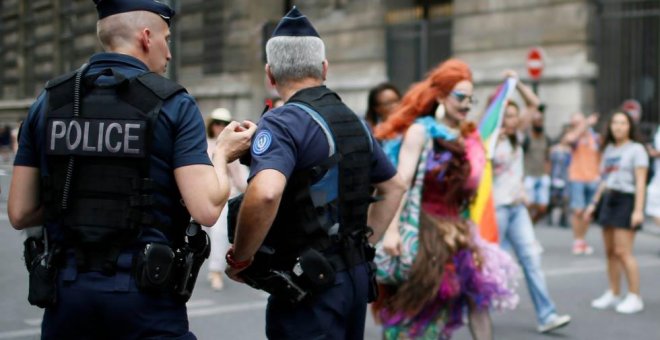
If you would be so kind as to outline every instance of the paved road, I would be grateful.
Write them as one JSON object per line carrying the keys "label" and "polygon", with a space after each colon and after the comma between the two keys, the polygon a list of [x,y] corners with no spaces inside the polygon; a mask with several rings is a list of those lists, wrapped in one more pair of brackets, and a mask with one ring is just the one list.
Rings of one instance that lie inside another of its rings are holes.
{"label": "paved road", "polygon": [[[646,309],[643,313],[631,316],[619,315],[613,311],[597,311],[589,308],[589,301],[604,291],[606,286],[603,255],[598,227],[594,227],[587,236],[597,249],[594,255],[586,257],[576,257],[570,254],[571,235],[568,230],[541,226],[537,228],[537,235],[545,250],[543,263],[551,293],[561,313],[571,313],[574,321],[566,328],[548,336],[536,335],[533,310],[523,280],[520,287],[521,304],[515,311],[493,314],[496,339],[516,340],[543,339],[660,339],[660,256],[660,236],[647,231],[639,235],[636,242],[636,252],[640,264],[642,293],[645,299]],[[228,283],[222,292],[213,292],[204,280],[200,279],[194,295],[188,305],[191,328],[200,339],[264,339],[264,311],[266,298],[262,293],[237,284]],[[4,192],[0,204],[0,303],[0,339],[38,339],[42,310],[29,306],[26,300],[27,292],[27,276],[22,263],[22,234],[11,229],[6,218]],[[365,339],[379,339],[379,330],[370,319],[365,332]],[[470,339],[468,332],[464,328],[455,334],[455,339]],[[7,189],[8,177],[0,172],[0,181],[3,191]]]}

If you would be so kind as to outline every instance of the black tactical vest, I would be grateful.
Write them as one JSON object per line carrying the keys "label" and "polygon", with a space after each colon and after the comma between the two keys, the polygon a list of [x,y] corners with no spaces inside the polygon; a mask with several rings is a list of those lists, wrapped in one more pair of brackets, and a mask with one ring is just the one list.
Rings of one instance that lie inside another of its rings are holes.
{"label": "black tactical vest", "polygon": [[295,105],[305,110],[321,127],[328,138],[331,154],[325,161],[311,169],[295,171],[290,177],[285,188],[277,215],[264,244],[273,247],[276,252],[276,257],[286,263],[297,256],[306,248],[314,248],[321,251],[334,247],[341,248],[339,244],[350,236],[367,233],[367,215],[368,205],[372,202],[370,188],[370,177],[372,146],[371,137],[366,127],[355,114],[342,102],[338,95],[324,86],[301,90],[288,101],[287,105]]}
{"label": "black tactical vest", "polygon": [[[76,72],[50,81],[46,87],[49,99],[46,117],[46,153],[48,176],[43,179],[43,197],[47,220],[59,224],[62,230],[64,246],[75,249],[79,270],[113,272],[119,252],[136,242],[142,227],[152,227],[163,231],[167,238],[176,244],[182,235],[189,218],[184,207],[176,212],[158,206],[154,199],[154,192],[160,191],[165,196],[174,194],[158,186],[149,176],[154,128],[164,101],[185,89],[176,83],[153,73],[147,73],[129,80],[109,68],[97,75],[78,79],[81,86],[76,90]],[[115,77],[116,86],[94,85],[100,75]],[[174,216],[170,223],[163,223],[153,213],[158,210],[167,216]],[[79,115],[74,115],[74,92],[80,91]]]}

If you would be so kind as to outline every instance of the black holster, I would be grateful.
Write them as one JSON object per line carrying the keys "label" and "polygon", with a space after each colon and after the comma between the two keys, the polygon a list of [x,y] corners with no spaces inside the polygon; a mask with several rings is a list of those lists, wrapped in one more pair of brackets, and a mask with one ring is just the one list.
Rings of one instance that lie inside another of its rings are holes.
{"label": "black holster", "polygon": [[30,304],[43,308],[54,306],[57,300],[57,276],[58,272],[56,266],[54,265],[55,251],[50,252],[46,249],[43,238],[28,237],[24,243],[24,256],[25,264],[29,274],[29,283],[28,300]]}
{"label": "black holster", "polygon": [[374,247],[367,242],[365,242],[364,249],[365,254],[365,258],[367,262],[369,273],[369,280],[368,301],[370,303],[376,301],[379,295],[378,284],[376,278],[377,271],[377,267],[374,261],[376,251]]}
{"label": "black holster", "polygon": [[292,303],[297,303],[305,299],[310,294],[309,290],[302,287],[295,281],[291,271],[287,270],[272,270],[275,252],[273,248],[262,245],[256,254],[253,262],[250,266],[240,273],[241,276],[247,284],[256,289],[263,290],[274,296],[288,301]]}
{"label": "black holster", "polygon": [[152,293],[165,293],[174,292],[174,297],[183,302],[187,302],[191,297],[199,271],[203,263],[208,257],[210,253],[210,239],[206,232],[202,230],[200,225],[192,221],[186,231],[186,243],[178,249],[173,249],[167,245],[152,243],[146,245],[143,252],[139,253],[135,258],[134,267],[134,274],[138,288],[143,292]]}

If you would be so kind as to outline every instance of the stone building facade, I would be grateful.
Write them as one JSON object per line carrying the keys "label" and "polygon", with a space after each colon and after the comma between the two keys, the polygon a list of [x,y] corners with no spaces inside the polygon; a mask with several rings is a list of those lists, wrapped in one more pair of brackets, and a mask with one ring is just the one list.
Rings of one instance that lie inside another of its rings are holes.
{"label": "stone building facade", "polygon": [[[256,0],[168,0],[180,12],[173,27],[173,60],[169,68],[169,76],[183,84],[198,101],[204,114],[219,106],[228,107],[237,118],[258,119],[265,99],[275,94],[267,85],[264,74],[264,42],[273,26],[288,8],[295,4],[310,18],[326,43],[330,70],[327,81],[359,115],[366,109],[366,94],[369,88],[389,79],[404,90],[430,68],[451,55],[466,60],[473,68],[477,95],[482,101],[475,111],[481,111],[488,95],[500,81],[503,69],[515,69],[527,81],[525,62],[527,52],[531,47],[540,46],[545,50],[545,69],[538,88],[541,99],[547,103],[547,125],[550,133],[555,134],[574,111],[604,110],[625,98],[646,95],[641,101],[647,121],[657,123],[660,98],[660,71],[657,66],[642,67],[643,82],[630,78],[631,90],[625,84],[615,90],[598,82],[609,74],[608,83],[616,82],[617,73],[634,74],[632,66],[615,70],[617,63],[640,64],[637,60],[657,58],[660,26],[648,23],[641,26],[647,42],[635,47],[655,45],[652,53],[605,60],[603,55],[611,55],[605,47],[615,50],[627,36],[609,44],[612,34],[635,36],[624,20],[660,21],[660,2],[648,0],[455,0],[310,0],[288,1]],[[0,7],[0,120],[11,121],[22,116],[47,79],[81,65],[92,52],[100,50],[95,37],[95,11],[91,0],[2,0]]]}

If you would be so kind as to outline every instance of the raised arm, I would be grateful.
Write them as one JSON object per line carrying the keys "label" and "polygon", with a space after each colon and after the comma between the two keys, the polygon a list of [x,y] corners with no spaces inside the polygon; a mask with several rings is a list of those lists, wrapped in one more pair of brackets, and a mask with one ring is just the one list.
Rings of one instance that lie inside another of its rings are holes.
{"label": "raised arm", "polygon": [[211,226],[217,221],[221,210],[228,198],[230,189],[228,175],[227,164],[235,160],[249,148],[251,139],[257,126],[250,122],[246,121],[241,124],[234,122],[230,123],[218,137],[212,159],[213,167],[206,165],[192,165],[180,167],[174,170],[175,178],[185,204],[193,219],[205,226]]}
{"label": "raised arm", "polygon": [[581,113],[576,113],[572,119],[573,122],[571,128],[564,136],[562,140],[565,143],[571,145],[575,144],[579,139],[588,129],[592,127],[598,122],[599,114],[597,113],[592,113],[589,117],[585,118]]}
{"label": "raised arm", "polygon": [[540,113],[538,109],[540,104],[540,100],[536,94],[532,90],[532,89],[525,84],[520,80],[518,74],[512,70],[508,70],[504,72],[505,77],[511,77],[517,80],[516,83],[516,88],[518,92],[521,96],[525,103],[525,108],[522,113],[520,117],[520,129],[524,130],[528,128],[531,124],[534,115]]}

